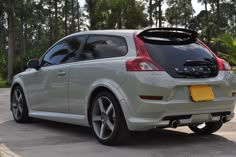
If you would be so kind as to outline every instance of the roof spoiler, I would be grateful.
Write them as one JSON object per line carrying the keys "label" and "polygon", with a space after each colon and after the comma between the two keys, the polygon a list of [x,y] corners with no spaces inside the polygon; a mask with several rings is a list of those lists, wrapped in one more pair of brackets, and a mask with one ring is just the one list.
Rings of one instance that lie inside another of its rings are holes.
{"label": "roof spoiler", "polygon": [[[149,43],[154,44],[173,45],[181,45],[190,44],[196,42],[196,38],[198,37],[198,33],[195,31],[190,29],[178,28],[170,28],[163,27],[159,28],[149,28],[145,29],[137,34],[137,36],[143,39],[143,41]],[[175,40],[161,40],[161,38],[162,38],[177,39]]]}

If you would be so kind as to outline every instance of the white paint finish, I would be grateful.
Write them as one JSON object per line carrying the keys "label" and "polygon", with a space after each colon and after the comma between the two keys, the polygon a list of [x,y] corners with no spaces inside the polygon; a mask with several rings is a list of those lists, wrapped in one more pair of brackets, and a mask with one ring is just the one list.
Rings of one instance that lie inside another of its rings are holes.
{"label": "white paint finish", "polygon": [[[134,30],[118,31],[107,30],[105,31],[96,31],[76,33],[69,36],[89,34],[104,34],[121,36],[126,39],[128,46],[128,52],[126,56],[121,57],[101,59],[77,62],[51,66],[42,68],[38,71],[30,69],[18,75],[14,79],[14,83],[19,82],[22,86],[25,92],[31,116],[57,121],[76,124],[87,125],[88,121],[87,112],[89,104],[88,104],[91,93],[98,87],[106,87],[112,91],[119,101],[122,109],[129,129],[134,130],[150,129],[154,126],[161,126],[161,120],[166,116],[173,116],[191,114],[207,114],[215,112],[233,111],[235,106],[235,98],[231,96],[232,91],[236,91],[236,77],[229,72],[219,72],[218,77],[195,79],[179,79],[173,78],[165,72],[126,72],[125,64],[127,60],[136,56],[135,47],[133,39]],[[216,98],[213,102],[204,102],[196,103],[191,101],[187,86],[194,85],[211,85]],[[158,101],[146,100],[139,99],[140,95],[155,96],[163,96],[163,100]],[[61,70],[65,71],[66,75],[58,78],[57,73]]]}
{"label": "white paint finish", "polygon": [[[27,88],[27,93],[29,100],[30,107],[32,110],[45,111],[64,112],[68,112],[68,84],[69,70],[67,66],[63,65],[53,65],[55,66],[44,67],[40,68],[37,72],[37,70],[31,69],[27,71],[20,76],[24,77],[22,79],[24,83],[25,88]],[[66,73],[65,74],[64,76],[59,76],[57,75],[62,72]]]}

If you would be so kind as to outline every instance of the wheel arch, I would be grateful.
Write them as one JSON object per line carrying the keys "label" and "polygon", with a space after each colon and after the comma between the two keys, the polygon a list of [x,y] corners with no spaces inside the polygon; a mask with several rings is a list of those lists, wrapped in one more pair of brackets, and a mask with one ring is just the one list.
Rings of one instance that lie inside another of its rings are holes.
{"label": "wheel arch", "polygon": [[87,116],[88,124],[91,125],[90,116],[90,114],[92,103],[95,97],[99,92],[106,91],[110,92],[117,100],[118,101],[125,119],[127,118],[125,118],[126,116],[124,111],[126,108],[126,106],[122,105],[124,104],[120,102],[125,99],[123,97],[116,87],[112,86],[111,84],[103,83],[104,84],[97,85],[92,89],[88,97],[87,102],[87,110],[86,112]]}

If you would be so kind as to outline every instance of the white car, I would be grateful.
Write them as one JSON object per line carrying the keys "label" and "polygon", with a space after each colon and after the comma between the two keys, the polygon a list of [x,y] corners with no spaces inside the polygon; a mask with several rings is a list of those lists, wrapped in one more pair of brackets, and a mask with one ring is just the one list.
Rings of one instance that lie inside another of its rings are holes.
{"label": "white car", "polygon": [[235,99],[235,80],[228,64],[217,56],[204,44],[197,37],[197,33],[193,30],[177,28],[152,28],[143,30],[106,30],[82,32],[70,35],[60,40],[47,50],[39,60],[35,59],[29,61],[27,70],[15,76],[11,90],[11,108],[15,121],[21,123],[27,122],[32,118],[37,118],[92,127],[95,135],[99,142],[106,145],[115,145],[124,140],[129,130],[147,130],[158,127],[170,127],[187,126],[197,134],[210,134],[221,128],[222,124],[232,119],[234,115]]}

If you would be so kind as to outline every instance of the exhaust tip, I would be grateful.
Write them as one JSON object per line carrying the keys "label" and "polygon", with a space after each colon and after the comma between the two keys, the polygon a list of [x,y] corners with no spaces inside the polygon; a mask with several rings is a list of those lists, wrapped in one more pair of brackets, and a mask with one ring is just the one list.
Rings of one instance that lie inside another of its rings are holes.
{"label": "exhaust tip", "polygon": [[227,121],[227,117],[225,116],[221,116],[220,121],[221,123],[225,123]]}
{"label": "exhaust tip", "polygon": [[170,120],[170,126],[173,128],[177,128],[179,124],[180,123],[176,120],[172,120],[171,122]]}

